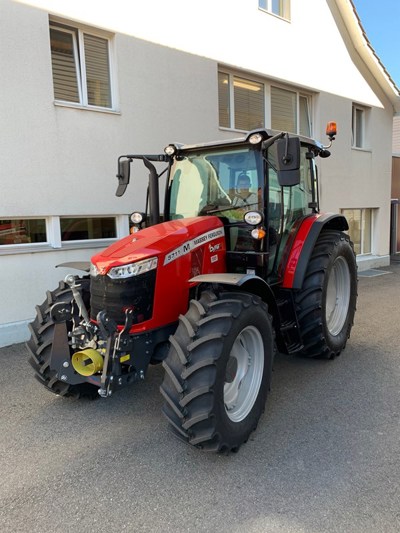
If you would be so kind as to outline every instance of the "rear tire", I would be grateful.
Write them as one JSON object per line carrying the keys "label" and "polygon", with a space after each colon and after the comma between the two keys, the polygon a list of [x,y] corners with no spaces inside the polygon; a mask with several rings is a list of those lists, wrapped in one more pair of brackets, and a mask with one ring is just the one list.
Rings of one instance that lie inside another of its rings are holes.
{"label": "rear tire", "polygon": [[303,340],[304,348],[299,354],[308,357],[317,357],[331,359],[339,355],[344,348],[350,335],[356,309],[357,291],[357,267],[353,247],[348,236],[340,231],[322,231],[317,241],[306,271],[302,289],[295,296],[295,300],[299,325]]}
{"label": "rear tire", "polygon": [[165,376],[160,389],[165,401],[163,411],[174,433],[187,443],[207,451],[227,453],[238,450],[256,428],[264,407],[270,384],[274,350],[274,341],[271,320],[266,306],[258,296],[236,292],[216,294],[210,291],[205,291],[199,301],[193,299],[185,316],[181,316],[176,333],[170,339],[171,345],[168,356],[164,362]]}
{"label": "rear tire", "polygon": [[[35,371],[35,377],[46,389],[55,394],[66,397],[96,399],[99,397],[97,387],[88,383],[70,385],[57,379],[56,371],[50,368],[50,358],[53,344],[55,325],[50,316],[50,309],[55,303],[62,302],[71,302],[73,298],[71,289],[62,280],[56,290],[47,292],[47,298],[41,305],[36,308],[37,312],[36,317],[33,322],[28,325],[32,335],[26,345],[31,355],[28,360]],[[83,299],[89,292],[89,279],[82,279]],[[71,323],[67,323],[67,330],[71,331]]]}

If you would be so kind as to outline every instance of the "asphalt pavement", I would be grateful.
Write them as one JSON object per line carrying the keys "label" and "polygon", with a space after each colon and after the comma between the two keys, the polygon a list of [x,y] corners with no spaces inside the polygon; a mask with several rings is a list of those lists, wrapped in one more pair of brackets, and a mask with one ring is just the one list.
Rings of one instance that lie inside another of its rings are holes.
{"label": "asphalt pavement", "polygon": [[27,362],[27,352],[23,343],[0,350],[0,533],[169,532],[289,533],[294,532],[321,533],[400,532],[400,262],[380,270],[387,273],[374,277],[360,277],[358,307],[355,325],[346,349],[335,361],[305,360],[279,354],[276,359],[271,393],[257,430],[239,452],[230,456],[210,455],[187,446],[171,436],[161,412],[162,399],[158,390],[162,379],[162,367],[151,367],[145,381],[122,391],[107,400],[76,401],[55,397],[37,383]]}

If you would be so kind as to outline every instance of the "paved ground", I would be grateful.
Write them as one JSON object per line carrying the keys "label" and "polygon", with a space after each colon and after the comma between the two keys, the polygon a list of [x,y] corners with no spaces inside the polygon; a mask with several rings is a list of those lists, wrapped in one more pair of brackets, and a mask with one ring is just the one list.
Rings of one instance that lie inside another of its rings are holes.
{"label": "paved ground", "polygon": [[392,273],[377,277],[360,279],[358,310],[352,336],[344,353],[334,362],[302,360],[279,355],[275,365],[273,388],[258,430],[238,454],[227,457],[205,454],[185,446],[171,436],[160,412],[162,400],[157,390],[163,376],[160,367],[152,368],[147,381],[108,399],[89,403],[64,400],[50,394],[36,383],[27,364],[24,344],[0,349],[0,529],[1,533],[114,532],[227,532],[231,533],[298,532],[317,533],[398,532],[400,528],[400,429],[399,425],[400,389],[400,263],[384,269]]}

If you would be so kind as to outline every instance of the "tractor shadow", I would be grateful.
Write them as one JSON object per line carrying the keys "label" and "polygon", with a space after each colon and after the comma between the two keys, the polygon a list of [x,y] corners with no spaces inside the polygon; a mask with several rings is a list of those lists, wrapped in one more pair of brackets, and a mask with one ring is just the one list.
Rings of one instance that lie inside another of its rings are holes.
{"label": "tractor shadow", "polygon": [[[350,423],[357,427],[366,416],[365,410],[370,408],[368,399],[376,396],[375,361],[371,356],[376,350],[382,352],[382,346],[374,347],[354,331],[354,335],[341,355],[333,360],[308,359],[277,353],[274,362],[271,390],[268,396],[264,413],[246,445],[242,446],[237,455],[241,457],[257,451],[262,455],[267,451],[270,460],[277,454],[281,456],[283,450],[295,453],[295,442],[305,442],[312,433],[316,443],[322,438],[321,446],[326,446],[324,439],[335,427],[338,432],[334,440],[340,439],[341,432],[347,431]],[[102,432],[114,447],[135,448],[139,454],[143,453],[143,445],[158,447],[161,457],[165,454],[175,455],[177,449],[193,458],[201,456],[211,463],[217,461],[213,455],[206,455],[176,439],[169,431],[167,422],[161,412],[163,400],[159,391],[164,371],[162,365],[149,366],[145,380],[137,382],[115,393],[109,398],[92,401],[66,399],[53,395],[40,386],[29,372],[29,365],[26,364],[25,372],[31,407],[30,422],[33,428],[41,427],[41,436],[51,439],[70,439],[72,435],[92,440],[92,436]],[[20,367],[23,362],[15,357],[14,364]],[[26,406],[17,401],[16,406],[26,410]],[[389,368],[388,372],[395,375],[397,369]],[[227,461],[235,461],[235,453]]]}

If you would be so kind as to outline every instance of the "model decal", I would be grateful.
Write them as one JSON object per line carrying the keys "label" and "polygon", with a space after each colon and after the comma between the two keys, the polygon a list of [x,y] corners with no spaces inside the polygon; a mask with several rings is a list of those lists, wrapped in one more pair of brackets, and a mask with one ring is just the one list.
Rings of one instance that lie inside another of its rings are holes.
{"label": "model decal", "polygon": [[221,249],[221,243],[217,243],[219,244],[215,244],[214,246],[210,244],[209,247],[210,254],[211,253],[215,252]]}
{"label": "model decal", "polygon": [[212,241],[218,238],[224,237],[224,228],[219,228],[214,230],[213,230],[196,237],[192,240],[188,241],[179,247],[167,254],[164,261],[164,265],[168,264],[173,261],[184,255],[185,255],[207,242]]}

